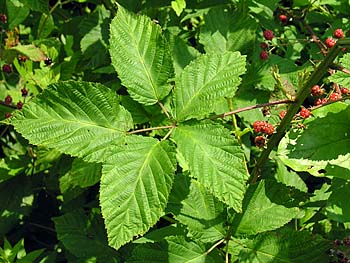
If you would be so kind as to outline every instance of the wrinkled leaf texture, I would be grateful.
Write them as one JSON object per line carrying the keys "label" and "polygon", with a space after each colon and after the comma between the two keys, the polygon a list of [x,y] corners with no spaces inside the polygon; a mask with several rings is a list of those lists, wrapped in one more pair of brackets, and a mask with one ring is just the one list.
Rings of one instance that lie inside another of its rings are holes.
{"label": "wrinkled leaf texture", "polygon": [[100,201],[102,212],[107,230],[108,239],[111,246],[117,249],[126,243],[132,240],[135,235],[144,234],[153,226],[164,213],[173,181],[176,165],[175,148],[167,141],[161,142],[153,138],[133,135],[126,138],[126,144],[114,147],[110,154],[110,159],[103,166],[100,190]]}
{"label": "wrinkled leaf texture", "polygon": [[50,86],[41,94],[24,105],[23,110],[17,112],[10,121],[14,128],[33,144],[46,146],[50,148],[55,148],[63,153],[82,158],[87,161],[102,162],[106,157],[105,153],[106,149],[124,138],[127,132],[132,126],[132,119],[130,113],[120,106],[118,98],[115,93],[103,85],[94,83],[68,81],[70,82],[61,82]]}
{"label": "wrinkled leaf texture", "polygon": [[116,70],[124,86],[127,87],[130,96],[140,103],[147,105],[154,104],[163,99],[171,91],[171,86],[168,82],[168,79],[173,76],[173,64],[170,52],[170,48],[165,38],[162,34],[160,26],[151,21],[148,17],[143,15],[137,16],[129,12],[118,4],[118,11],[110,26],[110,52],[112,63]]}

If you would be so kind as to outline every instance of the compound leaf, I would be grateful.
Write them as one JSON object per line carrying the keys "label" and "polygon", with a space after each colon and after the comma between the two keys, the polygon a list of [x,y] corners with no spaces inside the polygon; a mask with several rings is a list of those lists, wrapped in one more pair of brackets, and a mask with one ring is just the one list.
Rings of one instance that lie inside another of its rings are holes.
{"label": "compound leaf", "polygon": [[182,121],[192,118],[200,118],[214,111],[215,102],[220,98],[225,97],[233,97],[241,81],[240,75],[245,74],[245,57],[238,52],[227,52],[222,54],[207,54],[199,57],[193,61],[184,69],[176,80],[176,85],[174,98],[174,102],[177,120]]}
{"label": "compound leaf", "polygon": [[173,76],[173,63],[171,58],[170,49],[165,38],[162,34],[160,27],[145,16],[137,16],[129,12],[118,4],[118,11],[116,16],[111,23],[110,52],[113,65],[118,73],[123,85],[128,88],[129,93],[134,99],[143,104],[148,105],[154,104],[165,97],[171,91],[171,86],[168,82],[168,79]]}
{"label": "compound leaf", "polygon": [[117,249],[124,244],[132,240],[135,235],[144,234],[150,227],[154,225],[162,214],[166,206],[173,181],[176,164],[175,150],[168,142],[164,141],[160,142],[154,138],[138,136],[128,136],[125,145],[116,146],[111,153],[111,157],[103,167],[100,191],[100,203],[107,230],[109,244],[113,247]]}
{"label": "compound leaf", "polygon": [[103,85],[85,82],[78,82],[71,81],[54,84],[48,87],[42,94],[25,104],[22,110],[17,112],[11,120],[11,124],[15,126],[13,127],[33,144],[46,146],[50,148],[55,148],[61,152],[82,158],[87,161],[101,162],[106,158],[105,153],[106,149],[124,137],[126,133],[124,133],[132,127],[132,122],[131,115],[121,106],[115,93]]}
{"label": "compound leaf", "polygon": [[188,165],[191,176],[195,177],[202,184],[208,188],[217,198],[230,206],[239,212],[242,210],[242,201],[246,188],[246,182],[248,178],[248,173],[246,168],[243,150],[229,131],[220,125],[213,122],[203,122],[177,126],[173,134],[173,137],[178,147],[178,151],[182,154]]}

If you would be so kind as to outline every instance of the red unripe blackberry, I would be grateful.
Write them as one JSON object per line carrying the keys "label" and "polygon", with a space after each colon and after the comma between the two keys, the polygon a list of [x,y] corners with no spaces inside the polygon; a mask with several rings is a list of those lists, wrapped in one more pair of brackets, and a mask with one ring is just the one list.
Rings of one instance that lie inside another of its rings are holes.
{"label": "red unripe blackberry", "polygon": [[287,112],[286,110],[282,110],[279,114],[279,118],[282,119],[284,118]]}
{"label": "red unripe blackberry", "polygon": [[9,95],[8,94],[5,98],[5,104],[10,105],[12,102],[12,97]]}
{"label": "red unripe blackberry", "polygon": [[27,59],[28,58],[24,55],[20,55],[19,54],[18,59],[20,62],[25,62]]}
{"label": "red unripe blackberry", "polygon": [[260,44],[260,48],[264,50],[268,48],[268,44],[264,42],[261,42]]}
{"label": "red unripe blackberry", "polygon": [[12,71],[12,67],[8,64],[4,64],[2,67],[3,72],[7,73],[11,73]]}
{"label": "red unripe blackberry", "polygon": [[316,106],[321,105],[327,103],[327,99],[325,98],[321,98],[323,99],[319,98],[315,100],[314,105]]}
{"label": "red unripe blackberry", "polygon": [[258,133],[262,131],[262,127],[266,124],[265,123],[264,121],[255,121],[253,124],[253,128],[256,133]]}
{"label": "red unripe blackberry", "polygon": [[328,48],[332,48],[336,43],[336,40],[333,38],[330,37],[326,39],[325,44]]}
{"label": "red unripe blackberry", "polygon": [[286,23],[288,19],[286,15],[282,14],[280,16],[279,14],[279,19],[281,23]]}
{"label": "red unripe blackberry", "polygon": [[7,23],[7,16],[4,14],[0,14],[0,22],[5,23]]}
{"label": "red unripe blackberry", "polygon": [[303,118],[304,119],[308,118],[309,116],[310,118],[311,113],[308,109],[304,108],[302,108],[299,113],[299,116]]}
{"label": "red unripe blackberry", "polygon": [[269,53],[266,51],[264,50],[260,52],[260,59],[263,60],[267,60],[269,56]]}
{"label": "red unripe blackberry", "polygon": [[28,91],[25,87],[21,89],[22,96],[25,97],[28,95]]}
{"label": "red unripe blackberry", "polygon": [[333,34],[334,37],[339,39],[344,38],[344,33],[342,29],[336,29]]}
{"label": "red unripe blackberry", "polygon": [[320,85],[316,85],[312,87],[311,91],[311,95],[314,96],[321,96],[324,92],[325,91],[318,86]]}
{"label": "red unripe blackberry", "polygon": [[6,112],[4,116],[5,116],[6,119],[10,118],[12,116],[11,113],[7,112]]}
{"label": "red unripe blackberry", "polygon": [[265,30],[263,33],[264,38],[267,40],[272,40],[274,38],[274,34],[272,30]]}
{"label": "red unripe blackberry", "polygon": [[349,93],[349,89],[345,88],[341,88],[340,90],[342,94],[347,95]]}
{"label": "red unripe blackberry", "polygon": [[22,109],[23,107],[23,102],[19,101],[16,106],[17,108],[18,109]]}
{"label": "red unripe blackberry", "polygon": [[266,138],[263,136],[257,136],[254,140],[255,145],[260,148],[264,147],[266,143]]}
{"label": "red unripe blackberry", "polygon": [[329,99],[329,101],[335,101],[339,99],[341,99],[341,95],[339,93],[333,92],[335,93],[330,94]]}
{"label": "red unripe blackberry", "polygon": [[259,133],[261,132],[265,134],[270,135],[274,133],[274,126],[264,121],[255,121],[253,124],[254,131],[257,133]]}

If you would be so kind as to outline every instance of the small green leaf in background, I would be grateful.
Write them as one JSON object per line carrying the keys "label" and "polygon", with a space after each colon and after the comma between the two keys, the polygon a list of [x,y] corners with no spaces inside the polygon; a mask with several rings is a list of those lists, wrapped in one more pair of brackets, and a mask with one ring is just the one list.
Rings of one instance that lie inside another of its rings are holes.
{"label": "small green leaf in background", "polygon": [[236,140],[227,129],[220,125],[213,122],[203,122],[183,125],[179,125],[172,134],[173,138],[177,144],[178,150],[183,156],[189,168],[190,174],[206,187],[212,192],[214,196],[240,213],[242,210],[242,202],[246,187],[246,182],[249,177],[245,162],[244,154],[242,149]]}
{"label": "small green leaf in background", "polygon": [[229,252],[239,258],[239,262],[246,263],[296,263],[306,262],[315,263],[324,263],[329,262],[329,257],[327,254],[327,250],[330,242],[317,235],[313,235],[305,231],[296,231],[286,228],[277,231],[260,234],[250,239],[248,238],[241,239],[233,238],[229,244]]}
{"label": "small green leaf in background", "polygon": [[274,199],[280,199],[280,188],[278,184],[266,184],[265,181],[261,181],[255,185],[250,185],[243,201],[243,213],[236,215],[233,224],[235,227],[235,235],[254,235],[263,232],[279,228],[291,221],[295,217],[297,216],[299,209],[294,207],[292,208],[288,208],[281,204],[274,203]]}
{"label": "small green leaf in background", "polygon": [[128,90],[131,96],[137,101],[143,104],[148,105],[154,104],[163,99],[171,91],[171,86],[168,82],[169,78],[173,77],[173,65],[169,47],[160,27],[145,16],[137,16],[129,12],[118,4],[118,11],[116,16],[111,23],[110,42],[110,51],[112,62],[123,84]]}
{"label": "small green leaf in background", "polygon": [[81,35],[80,46],[81,51],[84,57],[84,61],[86,61],[86,65],[84,65],[84,68],[89,69],[94,69],[107,64],[110,65],[107,46],[109,45],[109,29],[111,18],[111,12],[104,7],[104,5],[98,5],[93,12],[84,18],[79,25],[79,34]]}
{"label": "small green leaf in background", "polygon": [[10,49],[15,50],[19,52],[28,57],[28,59],[32,60],[33,61],[41,61],[45,60],[47,56],[45,55],[43,51],[33,45],[18,45]]}
{"label": "small green leaf in background", "polygon": [[298,174],[292,171],[288,171],[287,167],[279,160],[277,160],[277,170],[275,176],[276,180],[279,182],[284,184],[288,186],[294,187],[299,190],[303,192],[307,192],[308,190],[307,186],[303,180],[302,180]]}
{"label": "small green leaf in background", "polygon": [[186,1],[184,0],[176,0],[171,2],[171,6],[175,12],[177,16],[180,16],[183,11],[186,7]]}
{"label": "small green leaf in background", "polygon": [[184,39],[183,39],[177,35],[175,35],[171,32],[166,32],[166,36],[170,46],[172,54],[174,65],[175,72],[177,76],[179,76],[183,69],[193,60],[200,56],[200,52],[198,50],[191,46],[187,45],[187,44]]}
{"label": "small green leaf in background", "polygon": [[123,107],[119,105],[119,99],[115,93],[103,85],[84,82],[78,82],[71,81],[67,82],[61,82],[50,86],[40,95],[26,104],[22,111],[18,111],[11,120],[11,123],[15,128],[19,132],[32,143],[38,145],[42,145],[59,150],[60,152],[83,158],[87,161],[101,162],[109,156],[104,155],[108,147],[112,147],[111,144],[120,141],[126,135],[126,131],[132,127],[132,121],[130,113],[126,111]]}
{"label": "small green leaf in background", "polygon": [[102,165],[98,163],[89,163],[85,162],[78,158],[73,161],[70,171],[60,178],[60,189],[63,194],[70,189],[77,187],[82,188],[86,188],[95,184],[100,181]]}
{"label": "small green leaf in background", "polygon": [[335,221],[340,222],[350,222],[350,212],[348,198],[346,198],[350,196],[350,180],[345,180],[336,178],[332,180],[332,184],[330,190],[332,192],[328,200],[326,209],[326,213],[327,217]]}
{"label": "small green leaf in background", "polygon": [[184,236],[175,236],[171,237],[167,237],[164,241],[152,244],[153,243],[144,244],[137,246],[132,252],[132,256],[126,263],[157,263],[155,262],[164,263],[164,262],[171,263],[181,263],[185,262],[204,263],[214,263],[223,262],[223,258],[219,255],[218,251],[215,250],[210,253],[206,253],[210,248],[210,244],[203,244],[202,242],[198,241],[195,242],[185,238]]}
{"label": "small green leaf in background", "polygon": [[8,25],[9,29],[13,29],[20,24],[26,19],[30,12],[30,8],[23,3],[22,1],[18,0],[7,0],[6,3],[7,13]]}
{"label": "small green leaf in background", "polygon": [[109,161],[103,167],[100,190],[100,203],[107,230],[109,244],[113,247],[117,249],[126,243],[132,240],[135,235],[142,235],[148,231],[150,227],[154,225],[163,214],[173,182],[173,178],[176,166],[175,149],[166,141],[160,142],[156,139],[148,137],[136,136],[131,135],[126,138],[125,145],[117,146],[111,149]]}
{"label": "small green leaf in background", "polygon": [[33,191],[32,186],[31,178],[19,175],[0,184],[0,236],[2,236],[9,232],[12,228],[19,224],[20,220],[25,216],[29,216],[34,198],[32,191]]}
{"label": "small green leaf in background", "polygon": [[244,54],[248,54],[255,45],[256,37],[257,22],[249,16],[248,11],[244,6],[245,4],[243,0],[241,3],[242,7],[234,11],[226,7],[227,6],[221,7],[211,8],[207,14],[204,17],[205,24],[201,28],[199,36],[200,43],[202,43],[206,52],[222,53],[228,51],[239,51]]}
{"label": "small green leaf in background", "polygon": [[176,85],[174,97],[174,101],[177,120],[182,121],[192,118],[201,118],[214,111],[215,102],[222,97],[233,97],[241,81],[240,75],[245,73],[245,66],[246,62],[245,57],[238,52],[228,52],[221,54],[208,54],[200,56],[194,60],[184,69],[176,80]]}
{"label": "small green leaf in background", "polygon": [[22,0],[25,4],[27,6],[32,10],[43,13],[48,13],[49,9],[49,2],[46,0]]}
{"label": "small green leaf in background", "polygon": [[119,262],[116,251],[108,246],[104,227],[103,226],[103,221],[97,212],[93,212],[87,216],[83,210],[77,210],[63,215],[59,217],[55,217],[53,220],[55,224],[55,228],[57,232],[57,237],[70,252],[81,260],[81,262],[86,262],[87,259],[94,258],[99,262]]}
{"label": "small green leaf in background", "polygon": [[179,222],[187,226],[189,233],[189,237],[206,242],[215,242],[225,237],[225,229],[224,224],[225,220],[224,205],[216,198],[202,185],[197,181],[190,178],[182,174],[177,174],[175,178],[173,189],[170,196],[167,211],[173,214]]}
{"label": "small green leaf in background", "polygon": [[[339,85],[343,86],[348,87],[350,86],[350,79],[349,74],[345,73],[341,71],[336,71],[335,73],[328,77],[329,81],[336,83]],[[340,60],[342,66],[346,68],[350,68],[350,54],[345,54]]]}

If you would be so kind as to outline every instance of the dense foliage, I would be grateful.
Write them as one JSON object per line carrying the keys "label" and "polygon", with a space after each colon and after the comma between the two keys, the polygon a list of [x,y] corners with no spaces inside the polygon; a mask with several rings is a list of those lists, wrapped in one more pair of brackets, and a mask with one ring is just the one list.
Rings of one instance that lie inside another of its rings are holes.
{"label": "dense foliage", "polygon": [[0,187],[0,262],[130,262],[350,262],[350,207],[347,199],[350,194],[350,108],[349,104],[350,68],[350,39],[349,1],[323,0],[280,1],[276,0],[143,0],[122,0],[117,3],[111,0],[22,0],[0,0],[0,64],[1,68],[0,95],[1,136]]}

